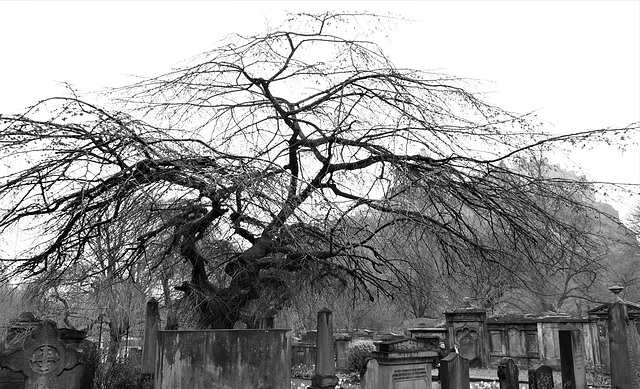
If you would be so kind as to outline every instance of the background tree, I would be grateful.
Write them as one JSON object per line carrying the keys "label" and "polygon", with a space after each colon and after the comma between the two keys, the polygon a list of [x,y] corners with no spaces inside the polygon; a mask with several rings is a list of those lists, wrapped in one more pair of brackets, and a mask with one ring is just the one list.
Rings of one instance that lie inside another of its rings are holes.
{"label": "background tree", "polygon": [[[544,199],[580,209],[583,205],[571,198],[558,198],[554,183],[507,168],[521,151],[548,142],[574,141],[605,135],[613,130],[595,131],[550,139],[522,117],[485,103],[467,82],[455,77],[394,66],[376,44],[345,33],[365,19],[374,27],[385,21],[373,15],[297,14],[279,28],[254,37],[231,36],[213,50],[168,73],[112,92],[109,96],[120,105],[99,106],[75,97],[43,100],[21,115],[0,116],[1,161],[10,168],[0,183],[0,229],[33,228],[33,244],[10,264],[12,275],[58,277],[76,267],[91,253],[90,248],[110,226],[131,224],[119,245],[117,260],[108,265],[115,274],[124,274],[150,255],[162,261],[179,258],[189,267],[189,278],[177,286],[198,314],[199,327],[228,328],[248,317],[261,297],[281,296],[271,304],[276,311],[286,305],[288,279],[304,276],[311,283],[329,280],[352,287],[372,301],[379,293],[393,294],[405,268],[396,256],[379,250],[388,239],[383,232],[396,225],[417,224],[431,237],[447,270],[464,267],[471,256],[485,264],[516,272],[521,262],[550,267],[558,259],[538,247],[565,249],[569,236],[576,241],[574,258],[582,258],[593,242],[590,236],[539,204]],[[409,190],[425,200],[417,207],[401,195]],[[228,248],[223,256],[211,246]]]}

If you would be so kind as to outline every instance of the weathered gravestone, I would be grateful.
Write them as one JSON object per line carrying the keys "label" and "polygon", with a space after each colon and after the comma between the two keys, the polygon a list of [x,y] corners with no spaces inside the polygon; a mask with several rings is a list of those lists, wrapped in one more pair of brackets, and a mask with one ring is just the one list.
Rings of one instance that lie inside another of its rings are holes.
{"label": "weathered gravestone", "polygon": [[456,353],[451,353],[441,360],[440,367],[442,370],[440,377],[441,377],[441,389],[466,389],[470,387],[469,372],[469,361]]}
{"label": "weathered gravestone", "polygon": [[146,310],[145,332],[144,332],[142,356],[141,361],[141,372],[140,387],[143,389],[152,389],[153,387],[156,364],[157,350],[158,334],[158,330],[160,323],[160,319],[158,302],[155,298],[151,298],[147,303]]}
{"label": "weathered gravestone", "polygon": [[369,361],[363,382],[363,389],[385,389],[389,388],[400,389],[431,389],[431,369],[437,357],[436,346],[430,342],[420,339],[403,338],[383,341],[378,345],[378,349],[372,353],[374,358]]}
{"label": "weathered gravestone", "polygon": [[327,308],[323,308],[318,312],[317,321],[317,344],[315,374],[311,379],[312,384],[309,389],[333,388],[338,383],[338,379],[335,373],[335,354],[333,334],[332,312]]}
{"label": "weathered gravestone", "polygon": [[535,369],[528,369],[528,375],[529,389],[554,389],[553,373],[551,367],[543,365]]}
{"label": "weathered gravestone", "polygon": [[639,351],[639,346],[636,341],[637,331],[634,327],[634,321],[629,317],[628,310],[628,306],[633,307],[633,305],[622,300],[619,295],[623,288],[617,286],[613,286],[608,289],[614,294],[614,298],[612,302],[607,304],[608,312],[608,318],[607,322],[608,326],[610,359],[611,389],[637,388],[640,387],[640,367],[637,358]]}
{"label": "weathered gravestone", "polygon": [[343,333],[334,336],[336,356],[336,370],[344,372],[349,370],[348,352],[347,351],[348,345],[352,338],[350,335]]}
{"label": "weathered gravestone", "polygon": [[60,339],[60,332],[53,321],[45,320],[38,325],[21,347],[15,347],[0,353],[0,366],[16,372],[20,372],[26,377],[25,384],[25,389],[80,389],[81,382],[75,379],[69,380],[63,380],[59,377],[63,371],[72,369],[83,362],[83,355],[73,347],[66,344]]}
{"label": "weathered gravestone", "polygon": [[[8,348],[13,348],[23,344],[24,338],[32,332],[34,328],[38,326],[41,321],[34,316],[32,312],[23,312],[17,319],[13,320],[7,329],[7,333],[4,345],[0,345],[0,352],[4,352]],[[5,389],[24,389],[24,384],[25,378],[21,373],[12,371],[5,368],[0,370],[0,388]]]}
{"label": "weathered gravestone", "polygon": [[500,385],[500,389],[519,389],[519,370],[513,359],[509,358],[505,358],[499,363],[497,373],[499,380]]}

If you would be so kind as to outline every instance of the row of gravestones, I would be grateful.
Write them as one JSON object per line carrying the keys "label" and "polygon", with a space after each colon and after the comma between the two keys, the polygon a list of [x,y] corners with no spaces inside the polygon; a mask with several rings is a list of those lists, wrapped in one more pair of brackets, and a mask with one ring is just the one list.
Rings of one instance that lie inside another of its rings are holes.
{"label": "row of gravestones", "polygon": [[[7,389],[88,389],[92,386],[91,379],[95,370],[97,362],[94,345],[84,339],[84,332],[66,329],[61,332],[53,321],[47,320],[39,321],[31,314],[23,314],[18,322],[20,326],[9,330],[6,342],[9,346],[0,345],[0,388]],[[25,334],[24,338],[20,338],[20,333]]]}
{"label": "row of gravestones", "polygon": [[[519,370],[513,359],[506,359],[499,364],[497,372],[501,389],[519,389]],[[529,389],[554,389],[553,371],[549,366],[543,365],[535,369],[528,369],[528,381]]]}
{"label": "row of gravestones", "polygon": [[[469,361],[461,357],[457,353],[452,353],[442,359],[440,369],[442,369],[440,376],[441,381],[440,384],[441,389],[465,389],[470,387],[469,376]],[[519,389],[519,371],[517,366],[512,359],[505,359],[499,366],[497,372],[500,384],[500,389]],[[543,365],[535,369],[529,369],[528,374],[528,379],[529,389],[554,389],[553,371],[549,366]]]}

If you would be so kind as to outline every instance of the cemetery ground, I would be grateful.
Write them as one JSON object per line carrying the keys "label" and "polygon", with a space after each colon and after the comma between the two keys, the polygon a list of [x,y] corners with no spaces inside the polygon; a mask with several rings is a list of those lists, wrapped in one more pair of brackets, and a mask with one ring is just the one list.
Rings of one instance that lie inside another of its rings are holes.
{"label": "cemetery ground", "polygon": [[[281,329],[200,331],[158,331],[157,301],[151,300],[147,305],[146,334],[144,344],[146,352],[133,352],[119,359],[111,369],[105,371],[98,362],[100,358],[94,343],[86,340],[82,331],[59,329],[54,321],[40,320],[30,313],[24,313],[8,332],[5,347],[0,350],[0,389],[95,389],[186,388],[203,389],[217,387],[215,382],[227,380],[228,388],[254,388],[256,374],[273,380],[271,388],[305,389],[389,389],[391,382],[370,384],[386,374],[394,383],[412,381],[412,385],[401,388],[454,389],[545,389],[549,388],[602,389],[611,387],[604,374],[597,376],[591,368],[581,370],[585,375],[581,385],[566,386],[566,366],[561,366],[562,373],[547,366],[534,369],[518,368],[513,359],[506,358],[490,368],[469,368],[469,359],[463,358],[457,351],[437,360],[430,340],[399,335],[380,335],[373,349],[361,346],[374,343],[372,339],[350,339],[347,335],[333,332],[331,311],[323,309],[318,312],[318,329],[306,332],[302,340],[313,344],[315,365],[295,365],[289,351],[295,349],[289,341],[290,331]],[[441,328],[415,328],[408,332],[419,333],[442,333]],[[569,361],[571,374],[577,374],[575,362],[581,360],[582,356]],[[190,376],[186,381],[192,383],[201,375],[200,382],[190,386],[175,376]],[[468,319],[474,307],[463,307],[460,312]],[[351,362],[359,359],[368,362],[364,370]],[[536,377],[532,388],[532,371],[539,372],[545,384]],[[348,343],[347,354],[342,353],[341,341]],[[220,369],[230,371],[230,374],[209,373]],[[145,371],[153,379],[145,386]],[[635,326],[631,326],[630,334],[635,335]],[[442,371],[432,367],[440,364]],[[317,387],[316,382],[328,382]],[[461,352],[468,351],[463,344]],[[278,349],[284,352],[277,357]],[[233,385],[243,380],[239,387]]]}
{"label": "cemetery ground", "polygon": [[[499,389],[500,387],[496,372],[496,369],[480,368],[469,368],[470,381],[470,389]],[[311,369],[297,368],[298,377],[296,377],[296,369],[292,369],[291,389],[307,389],[311,382],[310,378],[303,378],[299,375],[306,370],[311,372]],[[354,374],[342,374],[338,373],[339,385],[334,389],[362,389],[359,380],[353,380]],[[519,389],[529,389],[527,371],[524,370],[519,373]],[[595,389],[609,387],[608,385],[601,385],[602,379],[598,380],[594,378],[593,382],[588,382],[588,389]],[[437,381],[438,373],[437,369],[432,370],[432,389],[441,389],[440,383]],[[560,372],[553,372],[554,388],[562,388],[562,381]],[[312,373],[307,376],[310,377]]]}

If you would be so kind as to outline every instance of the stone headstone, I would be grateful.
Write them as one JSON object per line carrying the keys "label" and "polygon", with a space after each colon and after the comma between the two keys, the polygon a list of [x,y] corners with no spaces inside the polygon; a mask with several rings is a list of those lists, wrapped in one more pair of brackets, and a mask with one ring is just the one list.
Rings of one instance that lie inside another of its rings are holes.
{"label": "stone headstone", "polygon": [[45,320],[39,324],[25,341],[22,347],[16,347],[0,353],[0,366],[15,372],[20,372],[26,377],[25,384],[25,389],[79,389],[79,384],[70,384],[75,386],[70,386],[69,382],[62,383],[59,377],[63,371],[71,369],[83,362],[83,355],[73,347],[66,344],[60,339],[60,332],[53,321]]}
{"label": "stone headstone", "polygon": [[306,343],[311,343],[315,344],[317,339],[317,331],[315,330],[311,330],[304,333],[303,333],[301,338],[301,342]]}
{"label": "stone headstone", "polygon": [[498,376],[500,385],[500,389],[519,389],[519,372],[518,368],[513,359],[509,358],[504,358],[501,362],[498,367]]}
{"label": "stone headstone", "polygon": [[366,366],[366,370],[364,376],[362,379],[361,389],[379,389],[380,387],[379,379],[380,379],[379,369],[379,365],[375,359],[370,359]]}
{"label": "stone headstone", "polygon": [[467,389],[470,387],[469,372],[469,361],[456,353],[451,353],[440,361],[441,377],[441,389]]}
{"label": "stone headstone", "polygon": [[553,373],[551,367],[543,365],[535,369],[528,369],[528,375],[529,389],[554,389]]}
{"label": "stone headstone", "polygon": [[640,386],[637,362],[634,357],[636,350],[634,350],[629,338],[630,332],[629,327],[634,322],[629,320],[629,316],[627,310],[627,304],[618,296],[623,288],[617,287],[609,288],[615,295],[613,302],[608,303],[608,315],[607,320],[609,339],[611,385],[611,389],[626,388],[636,388]]}
{"label": "stone headstone", "polygon": [[347,348],[349,343],[352,339],[350,335],[343,333],[334,336],[335,343],[336,357],[336,369],[342,371],[348,371],[350,367],[349,365],[348,358]]}

